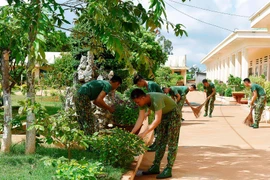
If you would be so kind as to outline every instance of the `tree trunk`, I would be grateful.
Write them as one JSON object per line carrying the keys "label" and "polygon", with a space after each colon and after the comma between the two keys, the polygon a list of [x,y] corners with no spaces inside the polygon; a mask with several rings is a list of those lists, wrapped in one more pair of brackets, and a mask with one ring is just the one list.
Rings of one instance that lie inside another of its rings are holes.
{"label": "tree trunk", "polygon": [[[26,147],[25,152],[26,154],[30,154],[35,153],[36,147],[36,130],[37,129],[33,128],[30,130],[27,129],[32,126],[34,123],[36,118],[34,113],[29,113],[27,114],[27,118],[26,129],[27,127],[26,136]],[[27,100],[30,100],[32,105],[33,104],[35,103],[35,91],[34,74],[33,72],[35,65],[34,61],[35,62],[33,58],[29,58],[27,64]]]}
{"label": "tree trunk", "polygon": [[1,151],[4,152],[8,152],[10,151],[11,141],[11,127],[12,111],[10,91],[9,80],[9,51],[5,50],[6,51],[3,51],[1,62],[2,66],[1,72],[2,70],[2,86],[3,92],[4,118],[4,125],[2,141],[1,146]]}

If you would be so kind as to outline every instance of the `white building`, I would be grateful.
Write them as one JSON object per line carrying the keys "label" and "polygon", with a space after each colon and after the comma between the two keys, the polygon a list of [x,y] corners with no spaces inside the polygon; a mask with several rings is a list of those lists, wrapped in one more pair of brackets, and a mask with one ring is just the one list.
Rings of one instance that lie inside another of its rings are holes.
{"label": "white building", "polygon": [[260,10],[250,17],[251,25],[252,30],[238,30],[231,34],[226,38],[210,52],[206,56],[205,58],[201,60],[201,63],[206,65],[207,78],[213,81],[215,79],[225,82],[227,82],[229,74],[239,77],[243,79],[251,75],[265,75],[266,79],[270,82],[270,2],[260,9]]}
{"label": "white building", "polygon": [[170,67],[170,68],[174,74],[175,73],[176,73],[183,76],[184,78],[183,82],[185,86],[186,84],[186,78],[187,70],[189,69],[186,65],[186,55],[182,56],[168,55],[168,59],[165,64],[164,67]]}

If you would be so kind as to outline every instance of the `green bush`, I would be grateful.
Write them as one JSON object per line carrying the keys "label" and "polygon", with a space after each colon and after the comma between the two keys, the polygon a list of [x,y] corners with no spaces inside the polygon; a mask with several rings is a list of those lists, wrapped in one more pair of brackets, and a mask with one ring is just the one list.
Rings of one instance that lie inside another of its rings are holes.
{"label": "green bush", "polygon": [[240,77],[234,77],[234,76],[230,74],[230,76],[228,78],[228,86],[230,86],[233,90],[234,91],[240,91],[244,90],[245,86],[243,85],[242,80]]}
{"label": "green bush", "polygon": [[133,162],[134,158],[134,156],[137,156],[144,153],[145,152],[147,148],[143,140],[138,137],[138,136],[124,130],[117,128],[113,128],[115,129],[105,131],[103,132],[95,133],[92,137],[90,141],[91,149],[96,153],[96,157],[103,163],[109,165],[111,165],[115,167],[119,167],[126,168]]}
{"label": "green bush", "polygon": [[264,87],[266,80],[261,76],[249,76],[250,81],[253,83],[255,83],[263,87]]}
{"label": "green bush", "polygon": [[202,84],[201,82],[197,84],[197,90],[200,91],[204,91],[204,87],[203,82]]}
{"label": "green bush", "polygon": [[53,178],[59,179],[63,179],[72,180],[76,179],[77,180],[96,180],[101,178],[104,174],[103,170],[103,166],[98,162],[91,162],[84,159],[78,161],[74,159],[70,160],[71,161],[63,157],[56,159],[47,158],[43,158],[45,166],[55,166],[56,168],[56,174]]}
{"label": "green bush", "polygon": [[115,123],[123,125],[135,125],[139,112],[139,108],[135,103],[130,100],[119,100],[114,107],[115,108],[115,112],[113,114],[113,119]]}
{"label": "green bush", "polygon": [[220,94],[222,96],[224,96],[225,92],[225,91],[227,88],[226,84],[225,83],[221,83],[217,80],[214,80],[216,92]]}
{"label": "green bush", "polygon": [[225,92],[225,96],[228,97],[232,97],[232,89],[230,87],[226,89]]}
{"label": "green bush", "polygon": [[268,81],[267,80],[264,84],[264,90],[265,88],[267,102],[270,102],[270,82]]}

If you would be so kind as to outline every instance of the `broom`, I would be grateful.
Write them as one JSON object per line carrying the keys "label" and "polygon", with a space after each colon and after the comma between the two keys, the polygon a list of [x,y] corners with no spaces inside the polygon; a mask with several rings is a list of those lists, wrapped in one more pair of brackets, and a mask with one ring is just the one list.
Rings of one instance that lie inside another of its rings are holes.
{"label": "broom", "polygon": [[194,115],[195,115],[196,118],[199,118],[200,116],[202,107],[203,107],[208,100],[207,98],[204,103],[197,107],[192,107],[189,103],[189,107],[190,106],[192,110]]}
{"label": "broom", "polygon": [[245,118],[244,123],[245,124],[248,126],[251,126],[253,123],[253,117],[252,112],[255,106],[253,106],[250,110],[250,111],[247,117]]}

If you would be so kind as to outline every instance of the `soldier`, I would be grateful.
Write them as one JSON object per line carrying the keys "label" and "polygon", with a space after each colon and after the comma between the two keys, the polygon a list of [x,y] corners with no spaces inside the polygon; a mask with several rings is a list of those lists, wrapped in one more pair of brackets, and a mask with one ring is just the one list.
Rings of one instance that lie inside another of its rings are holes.
{"label": "soldier", "polygon": [[[178,110],[177,105],[171,98],[164,94],[160,93],[150,92],[146,94],[142,89],[136,89],[131,92],[131,97],[134,101],[140,108],[139,115],[136,123],[132,131],[132,133],[136,132],[141,126],[144,120],[147,107],[155,113],[155,119],[148,127],[145,131],[139,134],[139,137],[143,138],[150,132],[156,128],[157,136],[156,142],[157,144],[157,149],[155,154],[155,158],[153,164],[147,171],[143,172],[143,175],[160,174],[155,178],[160,179],[167,178],[172,176],[172,168],[177,154],[179,134],[180,134],[181,121],[179,121],[180,117],[180,114]],[[166,167],[161,174],[160,171],[160,164],[165,152],[168,143],[168,156],[167,158],[168,162]]]}
{"label": "soldier", "polygon": [[207,103],[206,101],[205,106],[205,112],[204,116],[205,118],[208,114],[208,109],[210,103],[210,108],[209,115],[210,119],[212,117],[212,113],[214,109],[214,105],[215,97],[216,92],[214,84],[211,81],[210,83],[206,80],[208,79],[203,79],[202,84],[203,82],[204,88],[204,92],[206,92]]}
{"label": "soldier", "polygon": [[257,102],[255,106],[255,114],[254,123],[250,126],[254,128],[259,128],[259,124],[261,117],[262,114],[265,106],[266,100],[266,95],[265,91],[260,85],[253,83],[251,83],[249,78],[245,78],[243,81],[245,86],[251,88],[252,96],[252,98],[250,104],[251,108],[253,108],[255,100]]}
{"label": "soldier", "polygon": [[[152,81],[146,81],[142,76],[137,74],[137,75],[134,76],[133,83],[137,85],[139,87],[146,88],[148,92],[158,92],[163,93],[163,92],[160,86],[156,83]],[[156,145],[155,140],[151,146],[149,146],[148,152],[154,152],[156,149]],[[150,115],[151,111],[149,109],[148,113],[145,114],[146,117]],[[156,136],[156,131],[155,133],[155,138]]]}
{"label": "soldier", "polygon": [[91,100],[97,106],[101,108],[105,109],[112,113],[114,112],[114,108],[106,104],[103,99],[108,93],[117,89],[122,83],[122,79],[118,76],[114,75],[110,80],[111,81],[101,80],[93,80],[89,82],[82,85],[78,90],[76,95],[75,96],[75,101],[76,111],[78,115],[78,121],[81,127],[85,132],[85,133],[90,135],[98,131],[98,123],[96,119],[93,114],[94,108],[93,106],[92,108]]}
{"label": "soldier", "polygon": [[186,86],[173,86],[165,88],[163,88],[164,93],[169,93],[169,94],[173,100],[175,100],[178,106],[179,110],[180,114],[181,112],[181,116],[182,122],[184,119],[182,117],[182,109],[184,105],[185,101],[189,106],[190,104],[186,98],[186,96],[188,93],[189,92],[196,90],[196,85],[192,85],[188,87]]}
{"label": "soldier", "polygon": [[133,81],[133,83],[139,87],[146,88],[148,92],[158,92],[163,93],[163,92],[159,85],[156,83],[152,81],[147,81],[140,75],[135,75]]}

